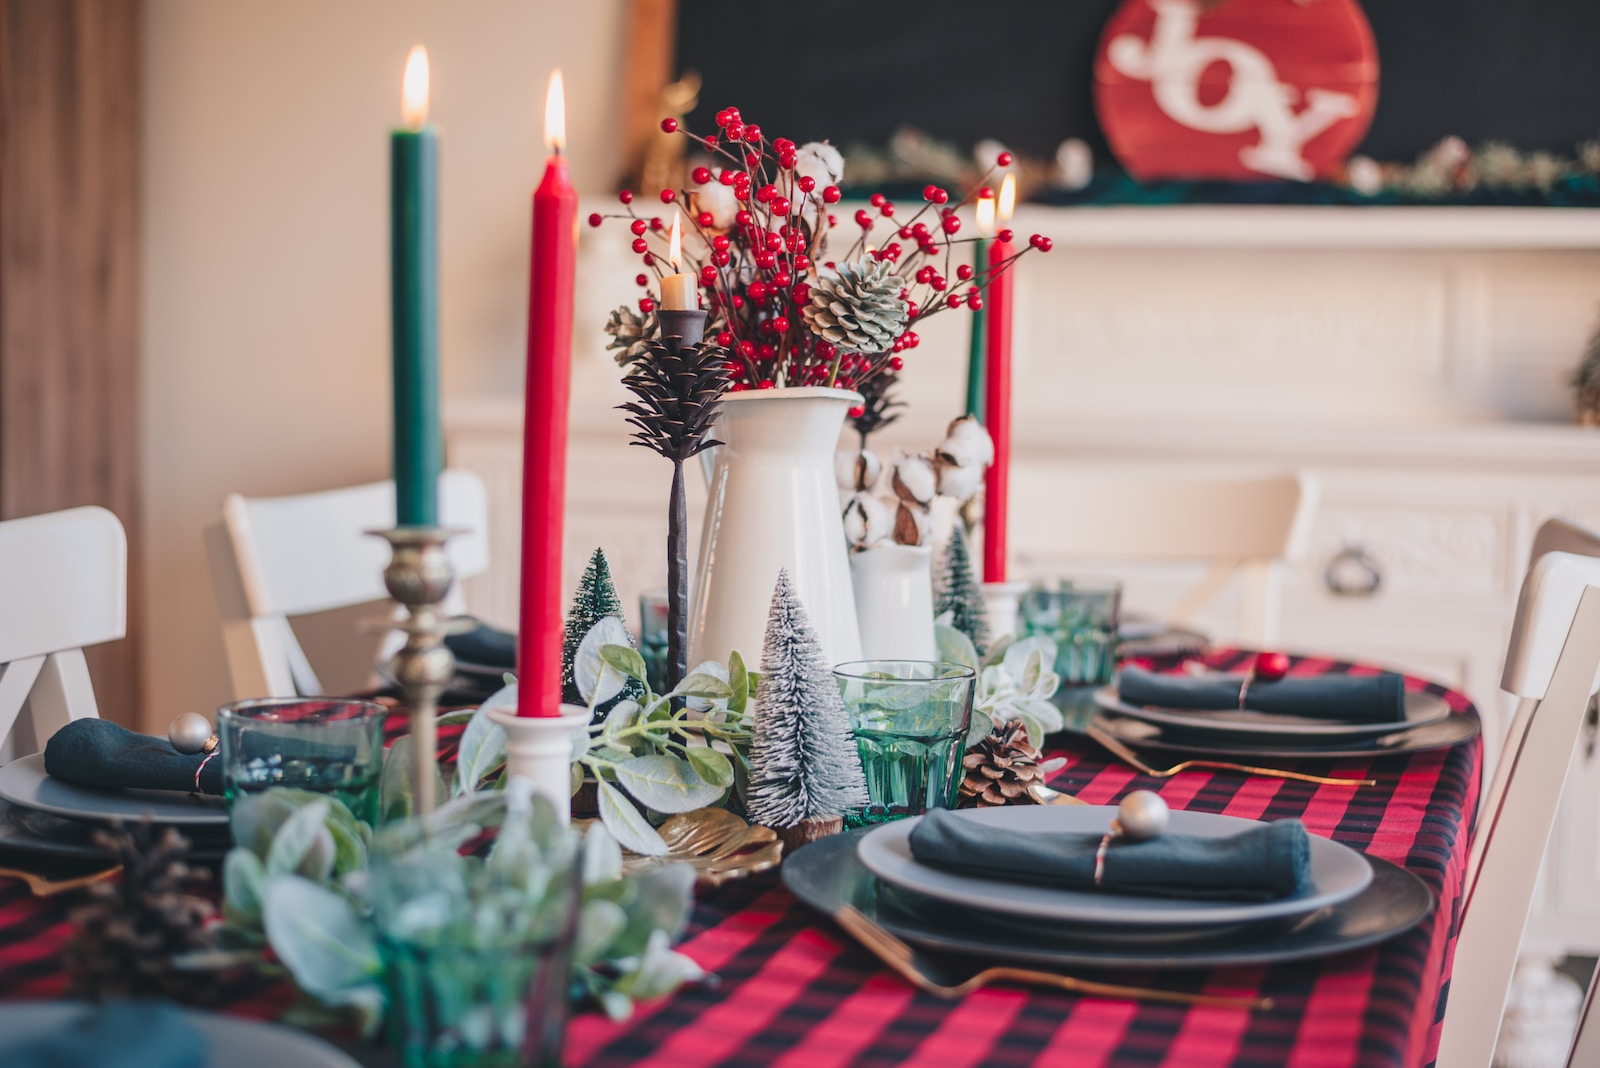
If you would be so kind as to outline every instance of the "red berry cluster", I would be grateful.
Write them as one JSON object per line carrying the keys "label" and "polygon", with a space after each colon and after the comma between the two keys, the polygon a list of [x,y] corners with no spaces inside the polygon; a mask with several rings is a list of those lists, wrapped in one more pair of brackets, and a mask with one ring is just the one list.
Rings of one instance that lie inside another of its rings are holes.
{"label": "red berry cluster", "polygon": [[[729,106],[716,114],[717,131],[703,136],[688,131],[674,118],[663,119],[661,129],[691,138],[707,155],[691,172],[692,187],[659,191],[660,204],[684,206],[683,270],[696,274],[710,318],[707,335],[730,354],[726,367],[734,390],[814,385],[856,388],[875,376],[896,374],[904,365],[900,354],[919,345],[915,326],[937,312],[962,307],[981,309],[983,289],[1028,250],[1050,251],[1050,239],[1034,234],[1027,247],[997,264],[969,264],[956,248],[978,239],[956,236],[963,227],[957,208],[993,192],[983,185],[956,199],[940,185],[926,185],[918,211],[897,222],[897,206],[878,192],[853,217],[860,232],[844,257],[828,258],[827,236],[840,222],[831,209],[843,199],[838,184],[820,184],[812,173],[797,173],[802,147],[785,138],[767,138],[758,124],[746,122],[737,108]],[[847,352],[809,332],[802,314],[820,270],[868,255],[892,264],[907,311],[907,327],[884,353]],[[657,307],[652,284],[672,269],[665,261],[670,224],[658,215],[640,215],[631,190],[618,194],[625,212],[590,215],[589,224],[598,228],[607,217],[629,219],[634,248],[647,270],[635,279],[646,292],[638,306],[646,314]],[[731,220],[714,209],[730,192],[735,204]],[[1000,153],[995,166],[1009,166],[1010,153]]]}

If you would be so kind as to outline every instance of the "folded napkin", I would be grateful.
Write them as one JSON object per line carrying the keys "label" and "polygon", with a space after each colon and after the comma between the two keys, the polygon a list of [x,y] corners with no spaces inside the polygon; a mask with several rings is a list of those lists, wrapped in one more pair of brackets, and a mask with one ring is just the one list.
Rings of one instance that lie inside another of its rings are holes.
{"label": "folded napkin", "polygon": [[516,664],[516,634],[480,622],[470,631],[446,636],[444,643],[460,663],[514,671]]}
{"label": "folded napkin", "polygon": [[113,722],[99,719],[78,719],[61,728],[47,742],[44,753],[46,772],[53,778],[80,785],[104,788],[136,788],[195,792],[197,785],[201,793],[220,795],[224,792],[221,754],[208,761],[206,754],[182,754],[165,738],[134,733]]}
{"label": "folded napkin", "polygon": [[[1251,680],[1245,691],[1244,707],[1251,711],[1286,714],[1351,723],[1403,722],[1405,718],[1405,691],[1402,677],[1391,672],[1372,676],[1333,675],[1283,678],[1275,681]],[[1158,674],[1135,667],[1125,667],[1119,677],[1119,697],[1126,704],[1174,709],[1213,710],[1238,708],[1243,675],[1204,674],[1200,675]]]}
{"label": "folded napkin", "polygon": [[67,1026],[51,1034],[8,1045],[4,1037],[0,1035],[0,1064],[12,1068],[205,1068],[209,1058],[206,1039],[186,1021],[180,1011],[168,1002],[112,1002],[86,1009]]}
{"label": "folded napkin", "polygon": [[[1236,835],[1214,838],[1170,833],[1142,842],[1113,841],[1107,851],[1100,890],[1142,895],[1209,900],[1268,901],[1297,893],[1307,876],[1309,864],[1309,836],[1298,819],[1261,824]],[[934,867],[1001,881],[1024,882],[1068,889],[1095,889],[1095,860],[1103,834],[1066,832],[999,832],[996,828],[947,810],[930,810],[909,834],[913,858]]]}

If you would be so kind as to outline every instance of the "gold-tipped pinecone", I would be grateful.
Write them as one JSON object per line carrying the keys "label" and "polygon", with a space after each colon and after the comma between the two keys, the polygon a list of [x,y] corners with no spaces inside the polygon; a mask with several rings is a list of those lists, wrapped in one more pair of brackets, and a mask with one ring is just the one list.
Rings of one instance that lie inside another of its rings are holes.
{"label": "gold-tipped pinecone", "polygon": [[889,260],[867,259],[840,263],[834,271],[822,273],[811,287],[809,302],[802,312],[805,323],[814,334],[848,352],[875,354],[888,352],[908,321],[908,308],[899,295],[905,286]]}
{"label": "gold-tipped pinecone", "polygon": [[88,886],[89,900],[71,913],[75,930],[64,956],[72,992],[91,999],[167,997],[184,1004],[211,1004],[219,994],[217,978],[213,973],[179,969],[172,960],[177,955],[212,948],[215,907],[189,890],[209,877],[209,872],[190,868],[185,861],[190,844],[171,827],[156,830],[146,822],[95,834],[96,843],[111,851],[123,868],[121,875]]}
{"label": "gold-tipped pinecone", "polygon": [[1013,719],[1000,726],[963,755],[965,774],[959,790],[962,805],[968,807],[993,807],[1017,804],[1037,804],[1037,799],[1028,791],[1031,786],[1044,784],[1045,775],[1040,765],[1042,756],[1039,750],[1031,745],[1022,720]]}

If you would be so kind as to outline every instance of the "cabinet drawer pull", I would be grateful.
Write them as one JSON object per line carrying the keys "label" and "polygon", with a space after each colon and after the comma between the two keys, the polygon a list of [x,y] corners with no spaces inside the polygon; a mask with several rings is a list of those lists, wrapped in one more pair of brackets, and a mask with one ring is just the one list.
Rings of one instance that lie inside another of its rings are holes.
{"label": "cabinet drawer pull", "polygon": [[1331,559],[1324,572],[1325,586],[1335,595],[1347,597],[1366,597],[1374,595],[1381,587],[1382,575],[1376,561],[1362,547],[1348,545]]}

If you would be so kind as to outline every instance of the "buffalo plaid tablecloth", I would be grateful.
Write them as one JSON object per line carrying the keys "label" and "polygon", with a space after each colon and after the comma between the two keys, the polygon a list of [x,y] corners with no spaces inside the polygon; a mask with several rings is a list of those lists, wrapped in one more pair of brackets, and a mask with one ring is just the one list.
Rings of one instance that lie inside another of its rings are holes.
{"label": "buffalo plaid tablecloth", "polygon": [[[1271,996],[1274,1008],[1257,1012],[1127,1002],[1022,988],[985,988],[956,1003],[919,994],[767,876],[707,893],[697,904],[682,948],[718,979],[641,1007],[620,1025],[593,1013],[578,1015],[569,1028],[566,1057],[571,1066],[769,1065],[802,1068],[853,1064],[959,1066],[1052,1065],[1092,1068],[1207,1066],[1412,1066],[1432,1062],[1446,994],[1481,766],[1478,743],[1430,753],[1359,760],[1301,762],[1300,770],[1375,778],[1379,785],[1352,790],[1195,769],[1161,781],[1136,774],[1087,741],[1070,738],[1055,750],[1070,761],[1052,783],[1092,803],[1112,803],[1133,788],[1157,789],[1173,807],[1253,818],[1302,818],[1309,830],[1405,866],[1423,878],[1439,900],[1437,910],[1420,927],[1379,947],[1318,961],[1191,973],[1119,974],[1113,978],[1186,990]],[[66,901],[34,901],[20,881],[0,879],[0,999],[64,997],[61,952],[69,933]],[[277,987],[230,990],[232,1011],[272,1017],[289,1004],[287,990]],[[1362,673],[1372,668],[1298,657],[1294,673]],[[1475,714],[1465,696],[1416,679],[1407,682],[1445,697],[1458,714]],[[1224,650],[1207,659],[1224,670],[1247,662],[1248,654]]]}

